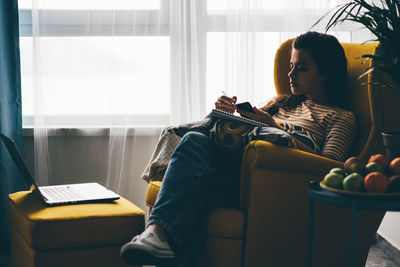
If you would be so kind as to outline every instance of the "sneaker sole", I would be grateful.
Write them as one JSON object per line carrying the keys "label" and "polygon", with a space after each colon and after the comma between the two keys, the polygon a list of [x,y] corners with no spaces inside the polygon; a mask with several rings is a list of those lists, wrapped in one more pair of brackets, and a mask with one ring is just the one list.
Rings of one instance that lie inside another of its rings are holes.
{"label": "sneaker sole", "polygon": [[135,249],[131,249],[133,250],[127,250],[121,253],[121,256],[124,261],[130,264],[137,265],[152,265],[165,264],[172,263],[172,261],[176,258],[172,257],[158,257],[154,256],[151,252],[143,250]]}

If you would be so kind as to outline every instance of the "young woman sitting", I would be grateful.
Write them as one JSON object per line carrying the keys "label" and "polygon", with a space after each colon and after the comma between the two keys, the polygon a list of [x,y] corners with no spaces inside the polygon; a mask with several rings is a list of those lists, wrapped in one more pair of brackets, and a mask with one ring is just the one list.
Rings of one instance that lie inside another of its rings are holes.
{"label": "young woman sitting", "polygon": [[[171,264],[175,266],[193,266],[194,252],[200,248],[205,235],[209,210],[219,206],[229,206],[234,207],[238,206],[239,189],[240,159],[232,157],[223,151],[206,135],[196,132],[188,132],[180,141],[170,161],[155,205],[149,218],[148,226],[143,233],[135,237],[121,248],[121,254],[124,260],[134,265]],[[344,109],[343,103],[347,80],[347,61],[342,47],[336,38],[330,35],[313,32],[308,32],[297,37],[293,43],[288,76],[290,81],[291,94],[274,98],[265,107],[259,108],[254,107],[254,113],[236,109],[236,97],[220,96],[215,103],[215,108],[231,113],[236,111],[242,115],[288,132],[299,149],[337,160],[344,160],[354,139],[356,124],[354,113]]]}

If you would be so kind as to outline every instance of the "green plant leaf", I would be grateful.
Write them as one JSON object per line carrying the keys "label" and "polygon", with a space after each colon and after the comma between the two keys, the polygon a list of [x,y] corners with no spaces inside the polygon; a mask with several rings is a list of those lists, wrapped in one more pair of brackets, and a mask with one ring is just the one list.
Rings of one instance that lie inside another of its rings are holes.
{"label": "green plant leaf", "polygon": [[[325,27],[326,32],[332,28],[346,21],[350,21],[360,25],[370,31],[377,39],[373,41],[379,41],[380,45],[376,49],[374,54],[367,54],[363,55],[358,59],[370,60],[371,64],[363,74],[359,78],[364,77],[372,72],[382,72],[387,74],[393,81],[396,85],[397,92],[400,100],[400,0],[368,0],[350,0],[345,3],[337,6],[326,14],[313,25],[313,27],[329,15],[332,14],[328,22]],[[381,86],[387,82],[381,81]],[[390,85],[386,84],[385,87],[393,87]]]}

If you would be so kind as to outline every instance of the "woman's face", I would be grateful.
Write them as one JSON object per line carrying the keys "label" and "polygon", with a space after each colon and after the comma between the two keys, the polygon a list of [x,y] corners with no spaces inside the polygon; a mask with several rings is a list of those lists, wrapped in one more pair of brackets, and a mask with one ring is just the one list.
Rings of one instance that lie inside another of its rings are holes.
{"label": "woman's face", "polygon": [[309,99],[324,101],[325,97],[323,82],[324,82],[324,77],[319,73],[318,68],[314,60],[312,59],[307,51],[299,49],[299,50],[293,48],[290,61],[290,70],[288,75],[290,82],[290,86],[292,94],[297,95],[305,95]]}

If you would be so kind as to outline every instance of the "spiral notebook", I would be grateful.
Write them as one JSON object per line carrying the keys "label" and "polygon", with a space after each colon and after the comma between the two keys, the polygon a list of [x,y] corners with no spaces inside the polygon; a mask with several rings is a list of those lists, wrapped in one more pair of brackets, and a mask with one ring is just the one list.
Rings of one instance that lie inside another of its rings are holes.
{"label": "spiral notebook", "polygon": [[269,125],[264,123],[247,118],[239,116],[234,115],[230,113],[215,109],[213,109],[212,112],[207,115],[207,117],[214,118],[225,119],[235,121],[237,121],[255,126],[261,126],[261,127],[265,126],[269,127]]}

